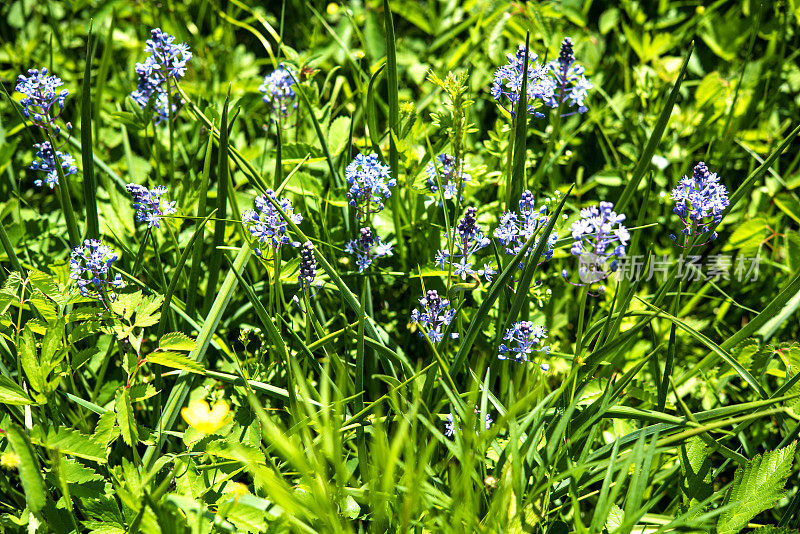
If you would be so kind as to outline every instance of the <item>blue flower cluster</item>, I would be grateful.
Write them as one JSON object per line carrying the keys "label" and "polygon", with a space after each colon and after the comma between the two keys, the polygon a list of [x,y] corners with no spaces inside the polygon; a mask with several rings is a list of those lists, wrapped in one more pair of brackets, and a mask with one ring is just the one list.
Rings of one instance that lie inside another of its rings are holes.
{"label": "blue flower cluster", "polygon": [[[674,211],[681,219],[684,225],[683,234],[689,236],[702,234],[712,231],[708,240],[715,240],[718,234],[711,229],[721,222],[723,212],[729,203],[727,189],[720,182],[718,175],[709,171],[705,163],[700,162],[694,167],[692,177],[684,176],[677,187],[672,190],[672,199],[676,201]],[[675,241],[675,235],[669,236]]]}
{"label": "blue flower cluster", "polygon": [[[527,67],[525,63],[525,46],[521,44],[515,54],[507,54],[508,63],[498,68],[495,73],[491,93],[493,97],[512,117],[516,117],[516,107],[521,95],[523,78],[527,69],[527,111],[538,118],[543,118],[544,114],[536,110],[535,100],[540,100],[545,103],[553,102],[556,82],[551,78],[548,66],[538,62],[538,55],[529,51]],[[503,103],[507,98],[509,102],[509,108]]]}
{"label": "blue flower cluster", "polygon": [[[588,109],[584,102],[588,89],[594,87],[584,75],[585,69],[575,61],[571,39],[565,38],[561,46],[559,58],[549,63],[539,63],[537,54],[529,51],[528,64],[524,66],[525,46],[520,44],[516,53],[507,55],[508,63],[498,68],[495,73],[491,92],[493,97],[514,118],[522,87],[523,77],[527,69],[527,94],[528,100],[527,111],[538,118],[543,118],[545,114],[536,110],[543,105],[552,108],[557,108],[563,103],[569,107],[577,106],[578,112],[583,113]],[[507,108],[505,101],[510,102]]]}
{"label": "blue flower cluster", "polygon": [[[630,237],[628,230],[622,223],[627,217],[623,214],[617,214],[613,209],[613,203],[600,201],[599,206],[590,206],[581,210],[581,218],[573,223],[571,227],[573,242],[571,253],[579,258],[580,263],[579,276],[583,284],[590,285],[606,278],[617,269],[617,258],[623,257]],[[568,274],[564,271],[565,279]]]}
{"label": "blue flower cluster", "polygon": [[[302,215],[294,212],[291,201],[285,198],[277,199],[274,192],[270,189],[266,193],[255,198],[255,210],[248,210],[242,215],[244,223],[248,230],[259,242],[268,246],[277,251],[283,245],[290,245],[297,248],[301,243],[292,241],[287,234],[288,222],[266,197],[269,197],[276,201],[292,222],[299,224],[303,219]],[[255,252],[258,256],[262,255],[261,248],[255,248]]]}
{"label": "blue flower cluster", "polygon": [[119,258],[111,249],[97,239],[84,240],[84,244],[73,249],[71,253],[70,266],[71,270],[70,278],[76,280],[80,293],[85,297],[102,298],[105,294],[113,301],[116,297],[116,290],[125,286],[119,273],[112,277],[111,266]]}
{"label": "blue flower cluster", "polygon": [[[47,69],[42,67],[41,71],[37,69],[28,69],[28,76],[19,74],[15,90],[25,95],[20,102],[24,116],[31,119],[34,124],[49,130],[54,134],[59,134],[59,127],[54,123],[60,116],[65,104],[65,100],[69,93],[67,89],[58,90],[64,83],[59,77],[47,74]],[[54,103],[58,107],[57,111],[52,110]],[[71,125],[67,123],[67,128],[71,130]]]}
{"label": "blue flower cluster", "polygon": [[133,208],[137,210],[136,215],[136,220],[148,223],[148,228],[153,227],[159,228],[160,221],[162,217],[176,212],[175,201],[170,202],[161,198],[169,190],[163,186],[158,186],[150,190],[143,186],[137,184],[129,183],[126,187],[127,191],[133,196]]}
{"label": "blue flower cluster", "polygon": [[359,237],[355,239],[348,241],[345,246],[345,252],[356,255],[356,262],[359,272],[363,272],[366,268],[370,266],[374,260],[380,257],[392,255],[392,245],[388,243],[384,243],[378,235],[374,233],[371,227],[362,227],[359,232]]}
{"label": "blue flower cluster", "polygon": [[292,71],[281,63],[278,68],[265,77],[262,85],[257,89],[265,95],[262,97],[263,101],[272,107],[273,112],[282,117],[286,117],[297,107],[295,90],[292,87],[295,83]]}
{"label": "blue flower cluster", "polygon": [[[518,203],[519,209],[519,214],[509,211],[505,212],[501,217],[499,225],[494,231],[494,235],[504,248],[507,254],[514,256],[519,253],[524,245],[530,238],[544,229],[548,222],[547,207],[543,205],[538,210],[535,206],[533,194],[527,189],[522,194]],[[552,231],[548,237],[546,248],[542,253],[543,261],[551,259],[553,254],[553,248],[558,238],[557,232]],[[530,256],[540,240],[537,238],[533,246],[529,250],[526,257]],[[520,262],[519,266],[521,270],[525,267],[525,262]]]}
{"label": "blue flower cluster", "polygon": [[[498,358],[502,360],[511,359],[517,362],[530,362],[529,355],[537,352],[545,354],[549,354],[550,350],[549,346],[543,344],[543,340],[548,337],[547,331],[544,327],[537,325],[535,327],[531,321],[521,321],[513,324],[511,328],[507,329],[503,339],[508,342],[508,346],[504,343],[500,345]],[[540,365],[541,369],[545,371],[549,370],[549,365],[545,363]]]}
{"label": "blue flower cluster", "polygon": [[438,193],[440,184],[445,199],[459,198],[463,201],[463,196],[461,192],[464,183],[471,181],[471,176],[462,169],[459,176],[457,176],[456,161],[454,157],[448,154],[440,154],[426,166],[426,171],[429,178],[425,181],[432,193]]}
{"label": "blue flower cluster", "polygon": [[[157,124],[169,118],[171,114],[177,112],[177,104],[171,93],[171,81],[176,82],[185,75],[186,63],[193,57],[186,43],[174,44],[175,38],[158,28],[151,30],[151,38],[146,41],[145,52],[150,54],[143,63],[137,63],[135,68],[138,78],[137,89],[132,92],[130,96],[143,110],[152,98],[154,103],[154,117]],[[173,98],[171,109],[169,102]]]}
{"label": "blue flower cluster", "polygon": [[[415,308],[411,314],[411,320],[419,326],[422,334],[428,337],[432,343],[439,343],[444,337],[444,328],[451,323],[456,313],[456,309],[452,308],[448,299],[441,298],[436,290],[429,290],[419,301],[421,308]],[[458,333],[451,333],[450,338],[458,338]]]}
{"label": "blue flower cluster", "polygon": [[478,251],[490,244],[489,238],[485,237],[476,220],[477,208],[468,206],[454,233],[453,242],[456,249],[452,254],[443,248],[436,253],[435,263],[442,269],[449,264],[453,269],[453,274],[464,280],[469,276],[483,276],[489,283],[496,271],[492,269],[491,262],[486,262],[483,269],[477,270],[472,269],[472,263],[469,258]]}
{"label": "blue flower cluster", "polygon": [[563,104],[569,107],[577,106],[579,113],[584,113],[588,109],[584,103],[587,93],[593,86],[584,74],[585,70],[583,66],[575,63],[572,40],[567,37],[562,42],[558,59],[550,62],[550,68],[556,83],[555,106],[548,102],[549,107],[556,107]]}
{"label": "blue flower cluster", "polygon": [[[367,156],[360,154],[346,167],[346,179],[349,186],[347,194],[349,205],[357,210],[355,214],[358,221],[368,220],[370,215],[381,211],[385,208],[384,200],[392,197],[390,188],[396,186],[396,180],[391,177],[391,168],[379,161],[377,154],[371,154]],[[364,271],[375,259],[379,257],[392,255],[391,244],[383,243],[380,238],[369,225],[360,228],[358,237],[348,242],[345,247],[346,252],[356,255],[356,262],[360,272]]]}
{"label": "blue flower cluster", "polygon": [[[23,108],[23,114],[30,119],[38,127],[43,129],[48,137],[56,138],[61,132],[61,128],[57,123],[65,106],[65,100],[69,93],[67,90],[57,90],[63,85],[63,81],[56,76],[47,74],[47,68],[33,69],[28,70],[28,76],[19,75],[16,90],[24,95],[20,102]],[[33,146],[37,149],[36,158],[29,167],[32,171],[39,171],[47,173],[45,179],[35,179],[34,184],[39,187],[46,185],[52,190],[59,182],[57,166],[61,166],[64,176],[78,173],[74,158],[67,152],[58,150],[66,143],[66,140],[54,147],[49,140]],[[71,132],[72,126],[68,121],[65,125],[67,132]],[[57,111],[52,109],[54,105],[58,107]]]}
{"label": "blue flower cluster", "polygon": [[40,179],[34,180],[34,184],[39,187],[46,185],[52,190],[59,182],[58,177],[56,157],[64,175],[73,174],[77,174],[77,168],[74,164],[75,160],[70,154],[56,150],[55,151],[49,141],[33,145],[37,150],[36,155],[37,159],[28,167],[32,170],[46,172],[47,174],[44,180]]}
{"label": "blue flower cluster", "polygon": [[380,212],[385,208],[384,199],[390,198],[391,194],[390,187],[396,186],[396,180],[391,177],[391,170],[389,166],[384,164],[379,161],[377,154],[371,154],[367,156],[360,154],[346,167],[345,174],[349,189],[347,193],[349,204],[356,209],[356,218],[361,220],[370,214]]}

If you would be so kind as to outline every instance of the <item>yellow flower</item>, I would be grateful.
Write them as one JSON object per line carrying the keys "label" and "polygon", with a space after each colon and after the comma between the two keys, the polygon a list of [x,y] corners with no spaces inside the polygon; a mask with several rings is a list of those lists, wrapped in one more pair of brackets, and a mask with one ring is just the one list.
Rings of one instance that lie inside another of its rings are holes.
{"label": "yellow flower", "polygon": [[339,5],[333,2],[332,2],[327,5],[327,9],[326,10],[328,15],[335,15],[339,10]]}
{"label": "yellow flower", "polygon": [[7,452],[0,455],[0,466],[6,469],[14,469],[18,467],[20,463],[20,457],[16,454],[12,452]]}
{"label": "yellow flower", "polygon": [[226,487],[224,491],[225,494],[231,494],[237,498],[249,493],[248,486],[242,483],[238,482],[230,482]]}
{"label": "yellow flower", "polygon": [[197,399],[190,402],[188,406],[181,409],[181,415],[188,425],[198,431],[208,434],[214,433],[226,424],[226,420],[230,410],[229,405],[224,401],[217,401],[212,410],[204,399]]}

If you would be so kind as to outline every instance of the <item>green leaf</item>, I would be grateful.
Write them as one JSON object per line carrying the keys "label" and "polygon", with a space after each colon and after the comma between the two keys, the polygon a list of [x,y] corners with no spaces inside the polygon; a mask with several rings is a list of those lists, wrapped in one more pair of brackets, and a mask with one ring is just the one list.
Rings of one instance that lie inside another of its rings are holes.
{"label": "green leaf", "polygon": [[795,231],[787,230],[786,237],[786,246],[788,263],[790,270],[793,274],[800,271],[800,233]]}
{"label": "green leaf", "polygon": [[[711,465],[708,455],[707,447],[699,436],[695,436],[680,446],[680,464],[683,481],[681,487],[683,498],[683,505],[685,510],[690,509],[713,494],[713,487],[711,483]],[[697,513],[702,511],[698,508]]]}
{"label": "green leaf", "polygon": [[115,409],[117,416],[117,420],[124,442],[130,446],[134,446],[138,441],[138,430],[133,413],[129,389],[123,387],[117,392],[115,404]]}
{"label": "green leaf", "polygon": [[92,438],[95,442],[104,444],[108,446],[115,436],[113,431],[114,431],[116,423],[116,417],[114,412],[109,410],[102,414],[99,418]]}
{"label": "green leaf", "polygon": [[104,464],[107,460],[105,446],[102,444],[93,440],[91,436],[83,434],[76,430],[70,428],[64,427],[55,428],[51,427],[45,430],[37,426],[32,433],[32,439],[34,443],[46,448],[60,451],[61,453],[82,458]]}
{"label": "green leaf", "polygon": [[18,471],[25,495],[27,507],[34,513],[40,512],[46,503],[46,497],[43,479],[38,461],[33,452],[29,438],[22,429],[15,424],[11,424],[6,430],[6,436],[13,450],[20,460]]}
{"label": "green leaf", "polygon": [[188,336],[180,332],[171,332],[162,336],[159,342],[159,349],[168,350],[177,350],[190,351],[196,349],[196,341]]}
{"label": "green leaf", "polygon": [[137,327],[148,327],[157,324],[160,318],[160,309],[164,299],[163,295],[149,295],[143,297],[136,307],[136,316],[134,325]]}
{"label": "green leaf", "polygon": [[99,222],[97,204],[97,183],[94,173],[92,135],[92,114],[93,110],[92,99],[91,67],[92,63],[92,22],[90,21],[87,39],[84,73],[81,86],[81,155],[82,159],[84,204],[86,208],[86,238],[95,239],[99,238]]}
{"label": "green leaf", "polygon": [[155,364],[199,374],[205,374],[205,370],[201,364],[185,355],[181,353],[170,351],[157,351],[148,355],[146,359],[148,363]]}
{"label": "green leaf", "polygon": [[10,405],[30,405],[34,403],[22,388],[10,379],[4,376],[0,375],[0,403]]}
{"label": "green leaf", "polygon": [[796,440],[784,448],[758,455],[744,466],[737,469],[734,475],[734,481],[726,497],[724,505],[729,507],[720,515],[717,525],[717,534],[735,534],[744,528],[751,519],[761,512],[770,508],[785,495],[784,486],[787,478],[791,470],[796,444]]}
{"label": "green leaf", "polygon": [[23,332],[19,349],[19,354],[20,362],[27,378],[31,389],[36,392],[42,392],[44,388],[44,378],[42,374],[36,348],[34,336],[32,331],[27,325]]}

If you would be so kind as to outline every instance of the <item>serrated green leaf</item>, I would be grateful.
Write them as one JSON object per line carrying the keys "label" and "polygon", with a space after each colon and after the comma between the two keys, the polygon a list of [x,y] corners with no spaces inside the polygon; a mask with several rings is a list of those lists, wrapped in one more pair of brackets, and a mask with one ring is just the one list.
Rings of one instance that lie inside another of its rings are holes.
{"label": "serrated green leaf", "polygon": [[785,494],[784,487],[787,478],[791,470],[796,444],[796,440],[784,448],[758,455],[742,467],[738,468],[734,475],[734,481],[726,497],[724,505],[729,506],[719,517],[717,525],[717,534],[735,534],[744,528],[751,519],[761,512],[771,507]]}
{"label": "serrated green leaf", "polygon": [[130,446],[134,446],[138,441],[138,428],[134,417],[129,389],[123,387],[117,392],[115,404],[115,409],[117,416],[117,420],[124,442]]}
{"label": "serrated green leaf", "polygon": [[62,470],[68,483],[73,484],[83,484],[95,481],[104,480],[103,476],[99,474],[93,469],[71,458],[62,458]]}
{"label": "serrated green leaf", "polygon": [[29,405],[34,403],[23,389],[10,379],[4,376],[0,375],[0,403],[10,405]]}
{"label": "serrated green leaf", "polygon": [[27,378],[31,389],[36,392],[42,392],[44,387],[44,378],[42,374],[34,337],[32,331],[26,326],[23,332],[19,349],[19,353],[20,362]]}
{"label": "serrated green leaf", "polygon": [[59,451],[64,454],[82,458],[100,463],[104,463],[107,461],[106,452],[104,445],[93,440],[91,436],[83,434],[76,430],[65,427],[60,427],[57,429],[51,427],[45,430],[40,427],[35,427],[32,433],[32,441],[38,445],[50,449]]}
{"label": "serrated green leaf", "polygon": [[95,442],[104,444],[108,446],[112,439],[112,435],[116,424],[116,417],[115,412],[109,410],[102,414],[99,418],[92,438]]}
{"label": "serrated green leaf", "polygon": [[205,374],[205,369],[201,364],[184,354],[170,351],[157,351],[148,355],[146,359],[148,363],[161,365],[167,367],[183,370],[199,374]]}
{"label": "serrated green leaf", "polygon": [[608,515],[605,525],[608,532],[613,532],[623,524],[624,520],[624,512],[621,507],[613,503],[610,509]]}
{"label": "serrated green leaf", "polygon": [[156,395],[158,392],[152,384],[146,383],[148,384],[142,383],[131,386],[130,390],[131,402],[140,402],[148,399]]}
{"label": "serrated green leaf", "polygon": [[162,336],[159,342],[159,349],[166,350],[179,350],[190,351],[196,349],[196,341],[190,337],[180,332],[171,332]]}
{"label": "serrated green leaf", "polygon": [[147,327],[157,324],[160,318],[160,310],[164,299],[163,295],[151,295],[147,296],[144,296],[138,304],[136,309],[135,327]]}

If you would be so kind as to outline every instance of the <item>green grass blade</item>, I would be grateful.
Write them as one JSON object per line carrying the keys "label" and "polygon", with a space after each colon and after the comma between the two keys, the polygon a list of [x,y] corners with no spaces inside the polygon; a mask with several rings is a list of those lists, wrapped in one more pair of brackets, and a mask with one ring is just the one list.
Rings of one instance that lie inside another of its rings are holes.
{"label": "green grass blade", "polygon": [[90,239],[99,239],[99,221],[97,207],[97,184],[94,173],[93,158],[92,125],[92,111],[91,67],[93,54],[92,25],[91,18],[87,38],[85,66],[81,89],[81,154],[83,170],[83,185],[84,201],[86,212],[86,237]]}
{"label": "green grass blade", "polygon": [[[180,257],[178,262],[174,268],[172,278],[164,296],[164,301],[161,312],[161,317],[158,326],[157,338],[160,338],[164,335],[166,327],[166,317],[170,310],[170,305],[179,281],[182,270],[189,256],[195,249],[194,245],[197,240],[202,234],[205,225],[215,212],[212,212],[195,226],[195,230]],[[194,292],[190,290],[190,295]]]}
{"label": "green grass blade", "polygon": [[190,317],[194,317],[196,302],[199,296],[200,287],[200,278],[202,266],[203,246],[203,238],[205,231],[205,223],[204,219],[205,215],[207,199],[207,193],[210,179],[213,139],[210,135],[207,143],[201,180],[196,218],[195,232],[199,237],[193,248],[192,261],[187,291],[186,312]]}
{"label": "green grass blade", "polygon": [[[527,111],[528,103],[527,95],[528,77],[528,69],[524,67],[520,95],[515,113],[513,136],[513,152],[511,180],[506,189],[506,208],[511,209],[514,200],[520,197],[525,186],[525,171],[527,155],[527,129],[528,115]],[[524,59],[523,65],[528,65],[529,59],[529,50],[530,34],[526,31],[526,39]]]}
{"label": "green grass blade", "polygon": [[209,274],[204,309],[209,309],[215,294],[216,287],[222,263],[222,257],[223,251],[219,248],[223,243],[225,238],[228,197],[228,172],[229,168],[228,155],[228,108],[230,97],[230,85],[229,85],[222,111],[221,118],[217,165],[217,203],[216,208],[217,216],[214,227],[213,244],[210,258],[208,264]]}
{"label": "green grass blade", "polygon": [[652,158],[663,135],[678,97],[681,85],[686,73],[688,63],[694,48],[694,41],[692,41],[684,54],[683,61],[678,77],[675,82],[641,156],[634,169],[630,181],[626,185],[616,204],[616,212],[623,212],[631,200],[638,187],[641,180],[652,162]]}
{"label": "green grass blade", "polygon": [[388,117],[389,151],[389,165],[394,176],[397,180],[396,191],[391,195],[392,215],[401,265],[406,269],[406,245],[402,230],[401,217],[401,183],[400,178],[399,155],[396,143],[397,134],[396,130],[399,126],[399,112],[398,79],[396,56],[396,46],[393,19],[388,0],[384,0],[383,4],[384,18],[384,27],[386,54],[386,72]]}

